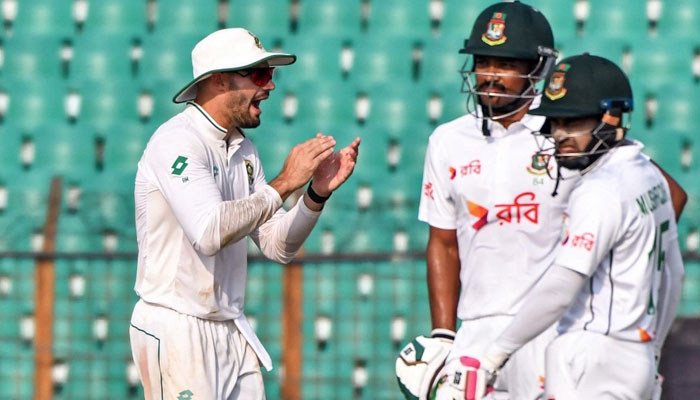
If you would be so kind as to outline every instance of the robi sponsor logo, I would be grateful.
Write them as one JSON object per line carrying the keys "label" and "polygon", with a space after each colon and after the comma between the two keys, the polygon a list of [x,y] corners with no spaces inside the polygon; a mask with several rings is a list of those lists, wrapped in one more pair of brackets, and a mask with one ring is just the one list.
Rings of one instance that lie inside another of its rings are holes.
{"label": "robi sponsor logo", "polygon": [[424,192],[423,190],[424,195],[432,200],[434,200],[434,195],[433,184],[430,182],[428,182],[424,184]]}
{"label": "robi sponsor logo", "polygon": [[468,200],[467,205],[469,214],[479,219],[471,226],[477,231],[483,227],[487,223],[488,215],[488,209]]}
{"label": "robi sponsor logo", "polygon": [[576,234],[567,235],[566,239],[562,243],[562,245],[570,244],[571,247],[580,248],[590,252],[592,250],[595,243],[595,235],[589,232],[585,232],[577,236]]}
{"label": "robi sponsor logo", "polygon": [[476,159],[469,162],[468,164],[460,166],[458,169],[454,167],[450,166],[448,170],[450,176],[450,180],[454,180],[457,176],[458,171],[460,176],[477,175],[481,175],[481,164],[480,160]]}
{"label": "robi sponsor logo", "polygon": [[535,202],[537,196],[532,192],[525,192],[516,196],[512,203],[502,204],[496,204],[495,207],[499,209],[499,210],[496,216],[499,220],[499,225],[509,224],[513,223],[520,224],[521,220],[528,221],[533,224],[538,224],[539,210],[539,205],[541,204]]}
{"label": "robi sponsor logo", "polygon": [[[499,204],[493,205],[497,209],[496,218],[501,226],[508,224],[516,224],[527,223],[537,225],[539,222],[539,209],[540,203],[536,203],[536,195],[532,192],[525,192],[517,195],[512,203]],[[471,226],[477,231],[487,224],[489,209],[471,201],[467,201],[467,207],[470,215],[479,219]]]}

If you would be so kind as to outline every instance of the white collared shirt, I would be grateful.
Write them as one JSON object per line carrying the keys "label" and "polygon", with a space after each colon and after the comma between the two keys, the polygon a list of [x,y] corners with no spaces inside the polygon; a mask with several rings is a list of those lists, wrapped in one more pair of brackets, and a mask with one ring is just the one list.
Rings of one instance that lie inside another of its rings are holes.
{"label": "white collared shirt", "polygon": [[515,315],[525,297],[554,259],[556,245],[561,234],[562,216],[574,178],[560,181],[557,196],[551,197],[556,182],[546,172],[556,177],[556,167],[553,162],[548,165],[536,157],[539,148],[532,132],[540,130],[545,117],[527,115],[506,129],[499,123],[488,120],[490,136],[485,136],[482,130],[483,119],[468,114],[438,127],[430,137],[425,163],[422,193],[418,218],[437,228],[456,231],[459,251],[461,289],[457,315],[462,321],[497,315]]}
{"label": "white collared shirt", "polygon": [[[272,213],[283,205],[279,194],[267,184],[258,153],[253,143],[240,132],[234,132],[228,143],[224,141],[227,131],[219,125],[200,107],[194,103],[189,103],[185,110],[160,126],[150,139],[139,163],[135,184],[136,224],[139,253],[135,291],[144,301],[173,309],[181,313],[212,320],[234,320],[267,369],[271,368],[269,357],[248,324],[243,313],[247,268],[247,242],[245,238],[218,248],[214,244],[214,251],[200,248],[207,227],[222,202],[247,198],[254,193],[262,193]],[[218,225],[214,236],[218,236]]]}
{"label": "white collared shirt", "polygon": [[566,235],[559,245],[555,263],[591,277],[559,323],[559,332],[587,330],[625,340],[646,342],[656,338],[658,329],[663,337],[668,327],[658,327],[657,318],[665,313],[675,313],[675,304],[670,310],[659,297],[663,274],[667,271],[682,275],[683,269],[674,212],[667,182],[656,167],[641,153],[642,145],[638,143],[614,148],[598,160],[594,168],[583,176],[572,190],[567,212]]}

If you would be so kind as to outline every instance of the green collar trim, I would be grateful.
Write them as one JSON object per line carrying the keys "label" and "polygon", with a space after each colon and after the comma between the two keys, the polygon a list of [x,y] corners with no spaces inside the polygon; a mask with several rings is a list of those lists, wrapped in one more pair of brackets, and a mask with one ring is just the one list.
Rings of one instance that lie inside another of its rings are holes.
{"label": "green collar trim", "polygon": [[227,135],[228,131],[222,127],[211,118],[206,111],[202,109],[200,105],[193,101],[188,101],[187,104],[190,105],[194,106],[209,122],[212,126],[221,132]]}

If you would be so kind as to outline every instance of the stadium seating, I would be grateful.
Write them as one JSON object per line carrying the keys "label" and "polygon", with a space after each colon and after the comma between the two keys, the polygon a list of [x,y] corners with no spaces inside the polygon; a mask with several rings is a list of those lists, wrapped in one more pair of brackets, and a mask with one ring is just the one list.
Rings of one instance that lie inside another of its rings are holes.
{"label": "stadium seating", "polygon": [[[311,262],[304,265],[302,399],[399,399],[393,372],[393,357],[405,341],[430,329],[424,262],[403,259],[407,252],[424,251],[429,227],[417,219],[426,143],[435,126],[465,114],[468,96],[460,91],[464,55],[458,53],[484,3],[475,1],[377,0],[228,1],[228,9],[219,1],[157,0],[134,3],[115,0],[89,1],[84,26],[74,22],[75,0],[19,0],[17,16],[0,35],[4,55],[0,91],[9,95],[9,106],[0,123],[0,190],[7,190],[7,206],[0,210],[0,252],[40,250],[52,177],[64,178],[55,250],[68,256],[56,260],[53,354],[66,375],[56,386],[55,399],[143,398],[142,391],[129,372],[128,322],[136,297],[133,288],[136,270],[133,186],[137,165],[146,143],[158,126],[185,107],[170,100],[192,77],[191,48],[220,24],[248,27],[270,51],[276,48],[298,55],[298,63],[275,71],[276,89],[262,105],[262,126],[245,132],[257,146],[269,181],[276,176],[292,146],[322,132],[333,135],[342,147],[358,135],[363,141],[354,176],[333,195],[305,246],[305,254],[368,254],[384,261],[355,260]],[[650,32],[645,0],[589,1],[590,14],[578,33],[573,1],[531,0],[550,22],[563,57],[588,52],[625,64],[636,96],[630,137],[644,141],[647,153],[684,186],[690,197],[679,225],[681,247],[686,250],[686,238],[700,226],[700,177],[695,130],[700,124],[700,95],[691,68],[694,49],[700,45],[700,8],[695,0],[664,1],[656,32]],[[0,257],[0,399],[33,399],[34,350],[30,335],[34,304],[34,260]],[[245,309],[277,367],[265,375],[267,398],[281,398],[282,319],[284,267],[265,262],[249,263]],[[687,316],[700,316],[700,266],[689,250],[680,313]],[[646,125],[645,100],[653,95],[659,106],[652,124]],[[343,71],[343,47],[353,52],[351,68]],[[370,5],[366,28],[362,23],[362,9]],[[445,7],[431,22],[431,8]],[[133,44],[140,43],[141,59]]]}

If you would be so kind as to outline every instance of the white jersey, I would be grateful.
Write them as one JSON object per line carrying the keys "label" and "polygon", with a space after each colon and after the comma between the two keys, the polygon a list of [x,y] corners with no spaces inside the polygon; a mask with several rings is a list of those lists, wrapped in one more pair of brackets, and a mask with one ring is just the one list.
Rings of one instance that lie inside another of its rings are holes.
{"label": "white jersey", "polygon": [[567,235],[560,243],[555,263],[589,276],[589,282],[579,294],[559,324],[560,333],[581,330],[596,332],[622,340],[648,342],[656,335],[658,312],[666,310],[657,310],[659,290],[664,269],[682,270],[682,266],[668,266],[669,262],[681,263],[675,217],[667,184],[658,169],[641,153],[642,144],[636,143],[615,148],[603,156],[596,166],[579,181],[572,191],[568,209]]}
{"label": "white jersey", "polygon": [[263,192],[278,209],[282,203],[278,193],[267,185],[257,150],[251,141],[239,132],[234,133],[228,144],[223,140],[227,131],[220,126],[198,105],[190,103],[185,110],[160,126],[151,138],[138,165],[135,186],[136,229],[139,251],[135,290],[142,300],[199,318],[219,321],[234,320],[238,328],[260,357],[267,369],[271,368],[269,357],[255,335],[243,314],[247,267],[247,242],[245,238],[228,244],[212,255],[196,249],[195,243],[202,237],[205,227],[203,221],[211,218],[217,205],[224,201],[246,198],[256,192]]}
{"label": "white jersey", "polygon": [[541,129],[544,117],[527,115],[506,130],[502,125],[489,121],[490,137],[482,133],[482,119],[469,114],[438,127],[430,137],[424,168],[423,188],[418,217],[435,228],[456,230],[459,247],[461,291],[458,307],[458,316],[462,321],[496,315],[515,315],[525,297],[552,262],[561,233],[562,217],[574,179],[564,180],[559,183],[558,196],[551,196],[556,182],[548,177],[547,169],[555,177],[557,168],[536,155],[539,149],[532,132]]}

